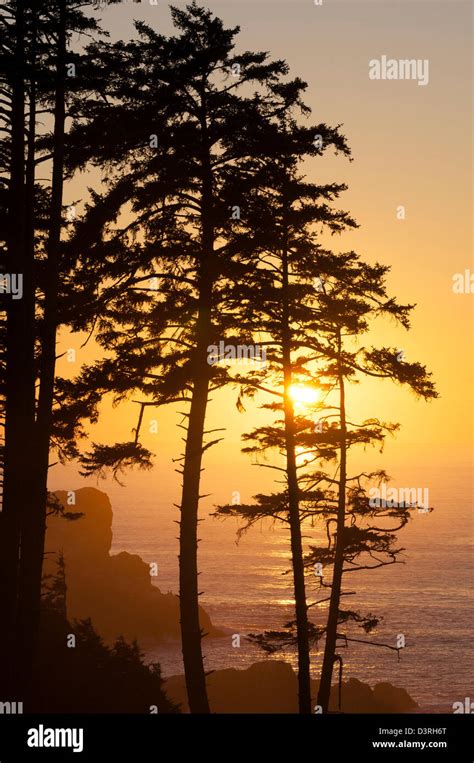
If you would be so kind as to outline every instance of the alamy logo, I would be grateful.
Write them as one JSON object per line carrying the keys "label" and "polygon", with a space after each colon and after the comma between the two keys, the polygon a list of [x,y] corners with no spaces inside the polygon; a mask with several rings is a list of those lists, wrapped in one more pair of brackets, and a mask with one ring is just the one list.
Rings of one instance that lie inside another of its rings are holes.
{"label": "alamy logo", "polygon": [[369,503],[370,507],[375,508],[379,507],[386,508],[417,508],[421,512],[428,512],[429,508],[429,488],[387,488],[387,483],[382,483],[381,488],[373,487],[369,489]]}
{"label": "alamy logo", "polygon": [[453,283],[452,288],[453,293],[460,294],[467,294],[474,293],[474,273],[471,273],[470,269],[466,269],[463,273],[457,273],[452,276]]}
{"label": "alamy logo", "polygon": [[452,706],[453,708],[453,713],[456,714],[462,713],[463,714],[474,714],[474,702],[469,697],[465,697],[464,701],[460,701],[454,702]]}
{"label": "alamy logo", "polygon": [[372,80],[412,80],[417,81],[419,85],[426,86],[429,82],[429,59],[388,59],[386,55],[382,55],[380,59],[373,59],[369,61],[369,78]]}
{"label": "alamy logo", "polygon": [[207,347],[208,356],[207,360],[208,364],[213,365],[220,361],[226,361],[230,362],[241,361],[248,362],[253,361],[258,363],[264,365],[266,361],[266,348],[259,345],[227,345],[222,339],[218,345],[211,345]]}
{"label": "alamy logo", "polygon": [[83,737],[84,733],[83,729],[62,728],[56,729],[45,727],[41,724],[38,728],[30,728],[28,731],[27,746],[34,748],[45,747],[72,748],[73,752],[83,752]]}
{"label": "alamy logo", "polygon": [[23,702],[19,702],[13,701],[15,702],[0,702],[0,714],[23,714]]}
{"label": "alamy logo", "polygon": [[0,294],[7,294],[11,295],[13,300],[18,300],[22,298],[23,294],[23,274],[11,274],[7,273],[5,274],[0,274]]}

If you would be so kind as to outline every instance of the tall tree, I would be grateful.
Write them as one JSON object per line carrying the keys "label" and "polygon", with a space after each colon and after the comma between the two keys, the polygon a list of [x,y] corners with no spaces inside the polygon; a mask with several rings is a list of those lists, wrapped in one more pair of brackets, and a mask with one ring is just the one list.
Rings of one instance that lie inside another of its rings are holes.
{"label": "tall tree", "polygon": [[[10,166],[7,170],[9,226],[7,233],[7,273],[20,273],[23,280],[23,297],[8,302],[5,374],[5,434],[2,519],[3,564],[0,597],[7,621],[2,635],[8,646],[2,653],[7,674],[15,679],[15,689],[24,700],[26,696],[38,635],[50,441],[53,422],[56,334],[60,320],[57,306],[63,267],[60,257],[61,233],[63,226],[64,128],[68,96],[65,86],[67,45],[71,33],[98,29],[97,22],[83,14],[83,8],[98,5],[90,0],[55,0],[46,7],[30,2],[20,3],[13,0],[2,9],[1,21],[9,36],[3,50],[5,107],[3,111]],[[51,140],[37,134],[36,114],[50,113],[53,126]],[[36,182],[36,166],[51,161],[52,179],[50,187]],[[24,464],[29,468],[29,490],[24,489]]]}
{"label": "tall tree", "polygon": [[22,290],[15,296],[5,288],[6,327],[5,377],[5,433],[2,508],[2,544],[0,558],[0,601],[4,623],[1,635],[2,678],[7,691],[12,692],[11,657],[14,645],[14,627],[16,608],[22,515],[31,500],[31,495],[24,491],[25,479],[24,475],[25,465],[32,463],[32,442],[35,414],[35,382],[34,359],[35,340],[34,323],[34,267],[31,232],[26,229],[32,218],[26,204],[31,191],[31,180],[27,187],[25,182],[26,140],[26,97],[31,49],[30,23],[33,13],[30,4],[13,0],[1,9],[1,21],[5,34],[2,56],[3,60],[4,128],[6,135],[6,162],[8,166],[6,181],[7,228],[6,233],[6,259],[4,267],[5,287],[16,278]]}
{"label": "tall tree", "polygon": [[[360,476],[347,476],[347,448],[359,444],[382,443],[386,433],[397,428],[374,419],[349,427],[347,423],[344,381],[364,374],[389,378],[408,384],[420,397],[429,398],[437,396],[425,368],[416,363],[397,362],[397,352],[384,348],[380,350],[362,348],[351,353],[343,344],[343,337],[358,337],[368,330],[371,318],[381,314],[389,315],[408,327],[409,306],[400,306],[385,294],[384,278],[388,269],[378,265],[370,266],[360,262],[354,252],[337,256],[318,248],[298,253],[293,247],[293,312],[292,319],[293,377],[309,392],[337,393],[338,399],[327,404],[329,411],[324,413],[325,403],[314,403],[313,413],[320,417],[316,425],[313,416],[301,415],[294,417],[294,472],[297,485],[299,534],[303,523],[320,518],[327,523],[329,538],[332,524],[336,523],[335,538],[343,538],[346,531],[348,544],[335,541],[328,549],[312,547],[300,564],[308,569],[321,562],[334,564],[328,621],[325,627],[306,621],[306,639],[302,640],[298,620],[288,623],[286,630],[253,635],[252,639],[269,651],[296,645],[299,652],[315,644],[326,632],[325,653],[318,703],[327,711],[337,635],[337,624],[352,620],[369,632],[378,623],[377,618],[339,609],[343,563],[348,562],[355,570],[354,557],[377,552],[392,564],[399,552],[395,547],[395,531],[401,529],[408,520],[408,511],[390,512],[368,506]],[[264,409],[283,412],[284,416],[272,425],[264,425],[243,437],[252,443],[243,451],[255,455],[274,448],[287,460],[284,469],[278,462],[264,465],[287,473],[288,455],[287,417],[284,410],[285,378],[281,371],[282,357],[272,349],[266,369],[240,379],[243,395],[254,395],[256,388],[274,394],[277,389],[282,402],[263,404]],[[259,494],[253,504],[219,506],[216,516],[239,516],[247,520],[244,530],[263,517],[273,518],[288,525],[291,532],[289,476],[284,490],[270,495]],[[261,322],[253,320],[260,330],[270,336],[269,345],[277,344],[278,320],[272,270],[271,279],[255,301]],[[310,467],[315,462],[332,460],[339,457],[338,478]],[[354,523],[359,519],[364,523],[371,518],[396,520],[391,530],[369,525],[357,530]],[[349,495],[351,528],[345,530],[347,493]],[[366,475],[370,479],[381,478],[381,473]],[[332,421],[337,414],[339,422]],[[325,599],[310,605],[324,603]]]}
{"label": "tall tree", "polygon": [[278,397],[279,403],[269,404],[269,409],[282,411],[281,434],[285,442],[280,442],[280,434],[265,428],[259,447],[265,448],[274,435],[274,446],[278,442],[284,455],[286,488],[282,501],[286,506],[290,537],[298,653],[299,708],[301,713],[311,713],[310,661],[309,632],[305,583],[297,462],[298,423],[296,419],[292,391],[305,374],[305,358],[301,355],[306,329],[314,330],[314,317],[311,307],[303,308],[307,286],[298,276],[309,260],[309,252],[316,246],[317,232],[325,227],[334,233],[356,224],[347,213],[332,207],[333,203],[345,188],[344,184],[319,185],[307,181],[301,174],[300,166],[303,160],[318,155],[331,148],[350,156],[344,137],[339,131],[324,124],[308,127],[298,126],[289,108],[273,124],[273,133],[269,142],[274,151],[261,164],[259,175],[259,189],[246,217],[243,231],[236,234],[241,245],[251,241],[256,251],[260,266],[245,285],[239,284],[229,296],[230,304],[241,305],[238,319],[244,340],[259,341],[267,348],[268,367],[264,370],[236,379],[243,387],[244,396],[262,387]]}
{"label": "tall tree", "polygon": [[[65,88],[67,32],[67,0],[58,0],[53,10],[58,14],[54,24],[53,37],[55,46],[53,127],[52,176],[46,256],[44,300],[40,342],[39,391],[34,432],[34,458],[32,469],[34,475],[31,505],[23,520],[17,622],[16,631],[17,675],[21,688],[27,687],[33,666],[33,662],[38,640],[41,597],[41,585],[46,523],[47,484],[55,373],[56,347],[56,333],[58,324],[57,305],[60,277],[60,249],[62,222],[66,98]],[[35,122],[30,119],[30,141],[32,140],[33,165],[31,182],[34,186],[34,140]],[[30,235],[34,235],[34,225],[30,225]]]}
{"label": "tall tree", "polygon": [[[387,432],[394,432],[399,426],[384,424],[375,419],[357,425],[347,421],[346,383],[356,383],[363,377],[385,378],[408,386],[418,397],[427,400],[438,397],[430,375],[420,363],[403,361],[398,350],[390,348],[354,347],[354,340],[368,331],[374,318],[380,315],[395,319],[406,329],[410,328],[409,317],[413,306],[400,304],[387,296],[385,282],[388,267],[367,265],[351,253],[335,262],[323,254],[317,261],[322,285],[316,309],[320,329],[316,341],[309,337],[307,344],[328,359],[328,365],[319,374],[335,387],[338,424],[331,427],[337,443],[339,463],[337,483],[337,507],[333,515],[325,516],[330,549],[312,548],[307,560],[311,564],[332,561],[332,576],[328,615],[325,631],[325,647],[317,702],[325,713],[328,709],[339,624],[352,620],[358,622],[368,632],[377,625],[377,618],[361,616],[357,613],[340,609],[343,573],[395,563],[401,550],[395,547],[396,533],[410,520],[409,507],[402,505],[389,509],[383,506],[371,506],[367,494],[367,483],[372,479],[384,479],[386,474],[348,476],[348,448],[357,444],[382,442]],[[374,564],[355,563],[358,558],[378,561]],[[335,532],[331,538],[331,524],[335,523]],[[328,417],[319,420],[327,427]]]}
{"label": "tall tree", "polygon": [[[71,163],[78,167],[95,147],[97,164],[106,160],[110,169],[109,193],[95,198],[76,234],[79,248],[96,232],[95,244],[81,255],[87,280],[95,277],[107,263],[122,284],[106,307],[98,295],[97,340],[115,353],[114,361],[100,363],[82,378],[100,380],[100,387],[125,395],[136,389],[145,394],[134,441],[109,447],[97,446],[84,458],[86,472],[133,462],[149,465],[149,454],[139,445],[138,435],[144,407],[179,401],[187,404],[185,445],[182,457],[182,480],[179,566],[182,649],[190,711],[209,712],[202,652],[198,600],[197,530],[203,452],[218,440],[206,441],[205,423],[209,393],[226,382],[226,373],[210,363],[209,349],[223,334],[226,318],[220,308],[227,283],[243,276],[252,254],[233,247],[231,232],[244,205],[243,189],[248,188],[266,149],[264,124],[279,110],[298,100],[303,85],[298,81],[282,83],[288,67],[281,61],[270,62],[266,53],[234,52],[238,28],[226,29],[220,19],[193,3],[184,10],[172,7],[172,17],[179,34],[168,38],[138,23],[139,41],[91,48],[104,71],[110,72],[106,100],[92,99],[85,114],[83,103],[73,135],[77,149],[71,152]],[[129,202],[132,216],[124,219],[123,207]],[[113,229],[110,224],[118,218],[121,227]]]}

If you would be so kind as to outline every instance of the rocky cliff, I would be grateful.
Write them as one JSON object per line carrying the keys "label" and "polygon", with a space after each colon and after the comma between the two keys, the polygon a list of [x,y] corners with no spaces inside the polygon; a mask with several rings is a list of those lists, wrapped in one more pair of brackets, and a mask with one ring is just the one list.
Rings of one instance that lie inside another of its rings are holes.
{"label": "rocky cliff", "polygon": [[[164,594],[152,583],[149,567],[139,556],[124,552],[111,555],[113,513],[109,498],[105,493],[91,487],[78,489],[75,493],[75,506],[67,506],[67,492],[59,491],[55,494],[66,510],[84,514],[81,518],[69,521],[57,516],[49,516],[46,540],[45,573],[54,573],[54,562],[59,552],[64,554],[66,569],[67,595],[67,613],[69,620],[90,618],[100,635],[109,642],[122,634],[128,641],[135,638],[142,642],[180,638],[178,596],[170,593]],[[211,636],[221,636],[221,632],[214,627],[205,611],[200,608],[201,627]]]}

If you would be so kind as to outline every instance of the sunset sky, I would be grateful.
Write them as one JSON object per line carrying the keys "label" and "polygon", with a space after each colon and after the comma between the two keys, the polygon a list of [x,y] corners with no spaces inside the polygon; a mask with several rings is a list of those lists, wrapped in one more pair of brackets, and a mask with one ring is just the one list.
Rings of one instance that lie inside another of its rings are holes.
{"label": "sunset sky", "polygon": [[[426,363],[437,385],[441,399],[425,404],[389,382],[366,382],[348,392],[349,412],[359,420],[371,416],[402,423],[401,433],[387,445],[383,465],[376,451],[366,457],[372,466],[384,465],[388,470],[427,464],[442,466],[469,461],[472,444],[472,361],[473,295],[452,293],[452,275],[472,268],[472,167],[471,10],[470,2],[341,2],[326,0],[319,7],[310,0],[233,2],[211,0],[206,6],[222,17],[227,26],[241,25],[239,47],[268,50],[273,57],[287,59],[292,73],[308,82],[305,101],[312,109],[311,121],[342,125],[355,161],[329,155],[306,166],[309,180],[346,182],[350,189],[340,198],[340,207],[352,213],[361,228],[330,240],[333,248],[340,251],[355,249],[363,259],[392,265],[388,289],[401,302],[417,303],[410,333],[384,322],[377,323],[372,342],[402,348],[408,360]],[[235,408],[236,393],[230,390],[214,395],[209,411],[209,427],[226,425],[226,440],[205,455],[204,483],[209,475],[215,499],[229,498],[237,468],[244,501],[272,477],[252,468],[248,458],[240,454],[240,435],[264,418],[251,403],[243,416]],[[169,461],[180,453],[181,446],[176,409],[146,410],[143,443],[157,453],[155,476],[164,500],[176,500],[177,477]],[[168,6],[161,0],[158,5],[124,3],[98,13],[113,39],[127,39],[133,34],[132,19],[143,19],[166,34],[172,31]],[[416,81],[370,81],[369,60],[383,56],[398,59],[429,59],[429,85],[419,86]],[[90,431],[93,439],[101,443],[128,440],[135,421],[137,406],[125,405],[113,410],[106,401],[100,423]],[[59,352],[73,346],[78,351],[75,365],[61,359],[58,364],[58,374],[72,375],[100,349],[91,345],[79,352],[82,336],[62,336]],[[72,467],[57,467],[51,473],[51,487],[64,487],[69,479],[77,486],[84,483],[74,476]],[[90,178],[81,177],[66,187],[66,204],[84,197]],[[146,424],[152,417],[158,420],[158,434],[149,434]],[[406,220],[396,219],[399,205],[406,207]]]}
{"label": "sunset sky", "polygon": [[[318,739],[348,756],[378,748],[442,748],[461,760],[468,735],[456,714],[474,714],[469,678],[472,674],[474,293],[473,228],[473,0],[49,0],[3,0],[1,7],[3,74],[1,205],[5,212],[0,248],[4,255],[3,442],[0,457],[0,762],[11,746],[70,748],[102,760],[117,735],[106,719],[120,715],[134,755],[147,748],[162,715],[262,718],[318,715]],[[56,719],[69,716],[67,728],[56,729]],[[6,717],[25,714],[25,724]]]}

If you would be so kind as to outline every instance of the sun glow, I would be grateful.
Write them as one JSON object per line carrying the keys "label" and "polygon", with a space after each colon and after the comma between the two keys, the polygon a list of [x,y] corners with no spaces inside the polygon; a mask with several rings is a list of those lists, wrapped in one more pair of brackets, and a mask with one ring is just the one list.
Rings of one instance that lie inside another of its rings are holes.
{"label": "sun glow", "polygon": [[319,402],[321,398],[319,390],[314,387],[303,385],[292,384],[289,389],[290,396],[294,403],[301,405],[311,405]]}
{"label": "sun glow", "polygon": [[295,450],[296,462],[296,466],[299,468],[304,466],[311,461],[311,454],[308,453],[305,448],[301,447],[302,446],[297,446]]}

